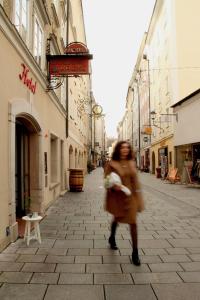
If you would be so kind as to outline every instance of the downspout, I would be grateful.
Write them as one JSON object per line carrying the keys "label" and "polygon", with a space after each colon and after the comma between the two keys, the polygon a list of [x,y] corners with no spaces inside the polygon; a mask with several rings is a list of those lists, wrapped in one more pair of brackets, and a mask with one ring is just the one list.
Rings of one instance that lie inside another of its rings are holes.
{"label": "downspout", "polygon": [[[69,88],[69,84],[68,77],[66,77],[66,138],[70,137],[69,136],[69,122],[68,124],[69,116],[69,109],[68,105],[69,101],[69,92],[68,94]],[[66,46],[68,45],[69,41],[69,23],[70,25],[69,18],[69,10],[70,0],[67,0],[67,23],[66,40]]]}

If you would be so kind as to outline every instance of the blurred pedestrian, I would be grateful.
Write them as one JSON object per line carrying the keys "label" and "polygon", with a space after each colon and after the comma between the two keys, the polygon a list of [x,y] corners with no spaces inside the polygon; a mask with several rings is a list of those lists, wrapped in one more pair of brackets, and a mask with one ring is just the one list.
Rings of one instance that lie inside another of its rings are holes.
{"label": "blurred pedestrian", "polygon": [[111,249],[116,250],[118,249],[115,238],[116,230],[119,223],[126,223],[130,225],[130,230],[132,241],[132,245],[133,249],[132,254],[132,263],[138,266],[141,264],[138,253],[138,242],[136,218],[137,212],[141,212],[144,208],[144,204],[135,164],[133,151],[129,142],[125,141],[121,141],[116,144],[112,157],[111,161],[106,164],[105,169],[105,177],[108,178],[110,173],[113,172],[119,175],[122,183],[125,186],[131,191],[131,195],[127,196],[121,189],[121,186],[117,184],[112,187],[107,189],[106,198],[105,209],[113,215],[113,220],[111,224],[111,234],[109,238],[109,242]]}

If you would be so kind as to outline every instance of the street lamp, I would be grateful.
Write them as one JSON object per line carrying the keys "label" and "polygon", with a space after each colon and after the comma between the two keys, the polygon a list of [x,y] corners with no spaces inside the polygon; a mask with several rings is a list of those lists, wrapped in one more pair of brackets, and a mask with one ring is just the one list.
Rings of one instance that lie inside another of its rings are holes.
{"label": "street lamp", "polygon": [[[164,131],[161,127],[158,127],[155,123],[156,116],[157,112],[156,114],[155,110],[154,110],[150,112],[151,118],[151,119],[153,122],[153,126],[157,127],[163,130]],[[176,122],[178,122],[178,114],[177,113],[175,114],[171,113],[167,113],[165,114],[161,113],[160,116],[175,116],[176,118]]]}

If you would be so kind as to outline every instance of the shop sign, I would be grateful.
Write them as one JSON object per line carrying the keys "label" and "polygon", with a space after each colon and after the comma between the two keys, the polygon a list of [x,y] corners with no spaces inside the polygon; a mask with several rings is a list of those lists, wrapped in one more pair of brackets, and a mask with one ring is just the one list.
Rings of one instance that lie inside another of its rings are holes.
{"label": "shop sign", "polygon": [[72,42],[74,43],[70,43],[65,49],[64,53],[66,54],[85,53],[89,53],[89,51],[87,47],[85,47],[87,46],[83,44],[78,42]]}
{"label": "shop sign", "polygon": [[59,77],[59,76],[64,77],[71,76],[86,75],[90,73],[89,70],[89,60],[92,59],[92,56],[87,48],[84,44],[77,42],[73,42],[75,43],[71,43],[65,48],[65,52],[64,50],[65,55],[47,55],[48,66],[49,70],[49,76],[52,77],[54,76]]}
{"label": "shop sign", "polygon": [[142,131],[143,134],[150,135],[152,134],[152,127],[148,126],[145,126],[144,124]]}
{"label": "shop sign", "polygon": [[74,76],[89,74],[89,67],[88,58],[75,56],[55,55],[47,58],[49,61],[49,72],[50,76],[54,76],[59,77],[59,76],[76,75]]}
{"label": "shop sign", "polygon": [[33,79],[29,77],[29,70],[25,64],[23,62],[21,65],[22,67],[22,71],[20,75],[19,73],[19,77],[20,79],[27,87],[34,95],[36,91],[36,83],[37,82],[33,83]]}

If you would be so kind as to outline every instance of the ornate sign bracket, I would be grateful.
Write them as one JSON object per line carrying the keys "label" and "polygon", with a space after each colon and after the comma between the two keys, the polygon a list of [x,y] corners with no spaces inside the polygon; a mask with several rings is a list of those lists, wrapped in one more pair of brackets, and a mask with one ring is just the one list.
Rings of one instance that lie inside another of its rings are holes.
{"label": "ornate sign bracket", "polygon": [[65,49],[63,55],[50,55],[50,39],[48,39],[47,44],[47,55],[46,53],[48,72],[48,76],[47,76],[49,84],[48,83],[47,91],[53,90],[59,88],[65,80],[62,78],[74,77],[78,77],[82,75],[90,75],[89,66],[89,60],[92,59],[92,55],[89,52],[88,48],[84,44],[77,42],[70,43]]}

